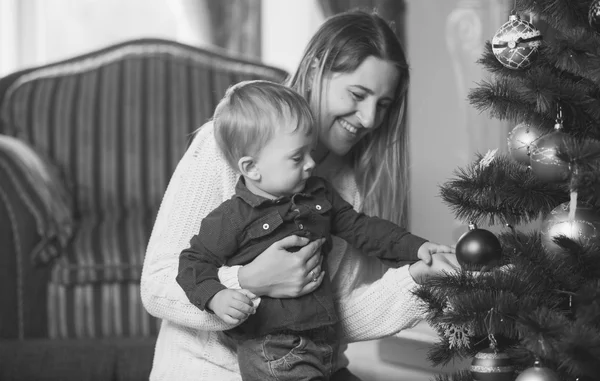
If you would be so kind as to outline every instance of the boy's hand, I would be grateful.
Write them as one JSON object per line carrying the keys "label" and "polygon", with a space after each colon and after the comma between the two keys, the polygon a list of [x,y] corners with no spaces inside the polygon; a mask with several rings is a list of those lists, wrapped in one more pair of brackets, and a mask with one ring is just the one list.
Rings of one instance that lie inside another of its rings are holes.
{"label": "boy's hand", "polygon": [[432,254],[441,253],[455,253],[455,248],[446,245],[442,245],[432,242],[426,242],[420,246],[418,250],[417,257],[425,263],[425,264],[430,265],[432,262]]}
{"label": "boy's hand", "polygon": [[220,318],[225,322],[229,324],[237,324],[246,319],[251,314],[255,314],[255,309],[251,300],[256,298],[256,295],[245,289],[238,290],[228,289],[224,289],[215,294],[207,303],[207,307],[215,313]]}

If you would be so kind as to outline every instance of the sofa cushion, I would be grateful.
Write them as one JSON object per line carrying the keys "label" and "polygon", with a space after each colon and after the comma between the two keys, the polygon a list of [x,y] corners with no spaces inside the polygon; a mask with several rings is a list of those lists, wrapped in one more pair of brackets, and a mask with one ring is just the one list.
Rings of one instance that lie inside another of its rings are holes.
{"label": "sofa cushion", "polygon": [[51,281],[48,286],[48,337],[53,338],[104,338],[127,337],[152,337],[158,334],[160,321],[147,313],[142,304],[141,299],[139,282],[122,282],[78,284],[70,285],[58,284]]}
{"label": "sofa cushion", "polygon": [[[39,240],[31,252],[22,254],[29,256],[31,262],[36,265],[48,264],[62,252],[71,238],[74,223],[70,196],[65,188],[58,171],[49,160],[43,158],[37,153],[25,142],[10,136],[0,135],[0,177],[2,181],[0,188],[0,202],[5,202],[10,210],[15,206],[15,198],[19,199],[36,221],[36,230],[39,236]],[[20,225],[9,215],[7,219],[13,224],[12,229],[19,236]],[[8,249],[11,245],[7,242],[0,241],[0,246]],[[17,242],[16,249],[22,246]]]}
{"label": "sofa cushion", "polygon": [[155,217],[155,212],[134,211],[124,214],[116,212],[100,214],[96,216],[87,216],[77,221],[75,234],[65,254],[55,262],[52,272],[52,279],[54,283],[67,285],[106,282],[140,281],[141,269],[146,247]]}

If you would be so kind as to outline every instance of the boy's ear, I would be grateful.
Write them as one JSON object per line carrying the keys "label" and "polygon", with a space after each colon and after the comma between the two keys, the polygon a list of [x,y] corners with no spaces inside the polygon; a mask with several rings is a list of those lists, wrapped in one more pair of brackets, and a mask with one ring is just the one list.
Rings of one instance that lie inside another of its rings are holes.
{"label": "boy's ear", "polygon": [[250,156],[245,156],[240,158],[238,162],[238,168],[243,176],[252,179],[250,180],[258,181],[260,178],[260,174],[255,162],[254,158]]}

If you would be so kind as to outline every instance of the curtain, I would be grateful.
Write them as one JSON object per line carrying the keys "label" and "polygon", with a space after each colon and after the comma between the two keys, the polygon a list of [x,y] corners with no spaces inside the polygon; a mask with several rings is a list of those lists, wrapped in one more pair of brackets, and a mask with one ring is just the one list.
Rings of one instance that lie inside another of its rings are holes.
{"label": "curtain", "polygon": [[212,33],[212,43],[231,52],[255,58],[260,58],[261,54],[261,0],[205,0],[208,13],[209,11]]}
{"label": "curtain", "polygon": [[42,48],[39,40],[41,19],[40,9],[37,6],[36,0],[0,0],[0,77],[9,73],[25,67],[37,65],[41,63],[43,58]]}

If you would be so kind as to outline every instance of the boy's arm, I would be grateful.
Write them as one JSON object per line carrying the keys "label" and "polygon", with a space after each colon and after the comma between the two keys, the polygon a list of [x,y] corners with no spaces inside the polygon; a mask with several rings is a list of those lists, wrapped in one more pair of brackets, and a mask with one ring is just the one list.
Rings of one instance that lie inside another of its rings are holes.
{"label": "boy's arm", "polygon": [[238,249],[236,226],[228,216],[228,208],[230,201],[226,201],[202,220],[200,231],[190,240],[190,247],[182,251],[179,257],[178,273],[176,280],[184,291],[190,302],[202,310],[207,310],[207,303],[218,291],[228,288],[219,282],[218,269],[226,263],[227,259],[236,253]]}
{"label": "boy's arm", "polygon": [[386,220],[376,217],[371,217],[357,211],[336,192],[332,187],[327,184],[328,199],[331,203],[332,224],[331,222],[332,233],[343,239],[365,254],[379,258],[383,262],[392,267],[397,267],[413,263],[420,259],[417,256],[418,249],[428,240],[412,234],[404,228]]}

